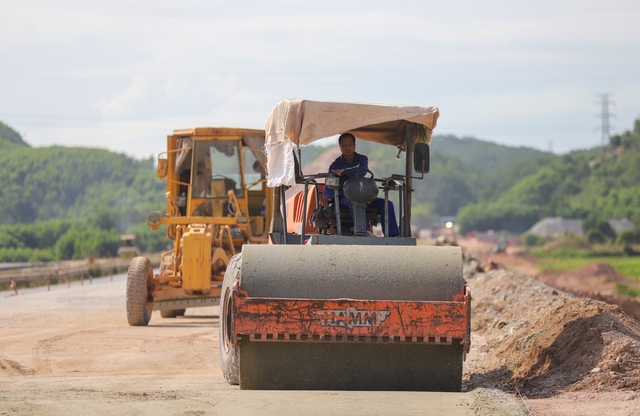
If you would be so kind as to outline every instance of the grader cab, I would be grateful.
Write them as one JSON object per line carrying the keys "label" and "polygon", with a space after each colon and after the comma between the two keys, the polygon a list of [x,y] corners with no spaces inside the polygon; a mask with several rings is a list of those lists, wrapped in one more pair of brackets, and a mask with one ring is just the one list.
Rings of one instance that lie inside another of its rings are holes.
{"label": "grader cab", "polygon": [[[222,370],[227,380],[243,389],[429,390],[444,391],[461,391],[463,358],[470,348],[470,292],[462,276],[462,254],[459,247],[419,246],[411,234],[411,207],[414,182],[429,171],[429,141],[439,115],[438,107],[404,106],[286,100],[275,106],[266,124],[266,144],[268,183],[274,193],[269,246],[247,246],[231,260],[223,281],[220,326],[220,353]],[[389,145],[389,159],[405,154],[404,161],[390,177],[376,177],[372,172],[344,181],[344,194],[354,207],[350,224],[341,222],[350,212],[340,214],[339,205],[320,207],[320,193],[324,186],[340,187],[340,180],[324,171],[303,174],[299,146],[342,133],[351,133],[358,139]],[[365,205],[380,193],[388,205],[391,193],[397,194],[400,236],[372,237]],[[284,196],[287,188],[297,184],[305,188],[288,199]],[[318,221],[320,212],[326,221]]]}
{"label": "grader cab", "polygon": [[241,250],[244,244],[266,244],[271,215],[271,193],[267,191],[264,169],[264,131],[234,128],[197,128],[176,131],[167,138],[167,151],[158,157],[158,177],[166,180],[166,215],[151,211],[148,216],[148,224],[154,231],[165,225],[167,237],[173,241],[173,247],[161,255],[159,273],[154,273],[150,259],[143,257],[133,257],[128,271],[127,294],[127,314],[129,325],[148,325],[153,310],[160,310],[162,317],[175,317],[184,314],[187,308],[219,305],[222,281],[230,258]]}

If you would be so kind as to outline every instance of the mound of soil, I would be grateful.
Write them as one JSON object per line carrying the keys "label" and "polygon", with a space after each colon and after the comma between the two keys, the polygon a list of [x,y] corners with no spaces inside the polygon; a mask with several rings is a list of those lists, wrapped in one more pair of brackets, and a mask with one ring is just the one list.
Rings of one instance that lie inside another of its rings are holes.
{"label": "mound of soil", "polygon": [[532,278],[506,270],[494,270],[487,273],[478,272],[477,263],[465,266],[465,278],[472,290],[472,332],[486,341],[480,345],[471,345],[494,357],[470,371],[467,389],[479,387],[498,388],[512,392],[516,388],[529,397],[548,397],[567,391],[606,392],[640,389],[640,323],[626,315],[619,307],[591,299],[580,298],[546,285]]}
{"label": "mound of soil", "polygon": [[631,287],[638,287],[638,283],[630,280],[621,275],[612,268],[608,263],[602,262],[593,262],[581,268],[567,272],[551,271],[544,271],[537,275],[536,278],[554,288],[569,292],[580,297],[586,297],[597,300],[620,306],[628,315],[636,319],[640,320],[640,302],[633,298],[616,294],[616,286],[621,283]]}
{"label": "mound of soil", "polygon": [[593,262],[583,267],[566,273],[565,277],[569,279],[576,277],[577,278],[581,278],[593,276],[600,278],[604,282],[620,282],[625,280],[625,278],[617,272],[606,262]]}
{"label": "mound of soil", "polygon": [[640,388],[640,324],[623,313],[619,307],[602,302],[582,298],[570,300],[559,305],[536,322],[518,337],[510,340],[497,354],[497,359],[512,371],[511,378],[529,396],[544,396],[557,391],[602,391],[609,392],[623,389],[636,390]]}
{"label": "mound of soil", "polygon": [[616,283],[624,282],[627,280],[612,268],[608,263],[602,262],[593,262],[581,268],[566,272],[544,272],[539,275],[538,279],[553,287],[566,291],[615,293],[615,289]]}
{"label": "mound of soil", "polygon": [[471,239],[460,238],[459,241],[471,259],[477,259],[476,263],[484,265],[488,262],[496,263],[500,266],[524,275],[532,277],[556,289],[568,292],[580,297],[587,297],[620,306],[624,312],[635,319],[640,320],[640,299],[632,297],[616,294],[617,285],[623,284],[630,288],[640,289],[640,283],[626,278],[618,273],[607,262],[593,262],[581,268],[567,272],[552,270],[541,271],[535,267],[536,257],[526,253],[521,252],[519,247],[508,247],[506,252],[494,253],[486,246],[481,246]]}

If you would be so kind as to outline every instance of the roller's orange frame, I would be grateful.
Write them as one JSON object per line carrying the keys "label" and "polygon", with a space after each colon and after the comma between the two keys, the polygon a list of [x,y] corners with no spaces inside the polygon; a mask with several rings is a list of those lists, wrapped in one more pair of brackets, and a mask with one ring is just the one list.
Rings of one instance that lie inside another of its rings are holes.
{"label": "roller's orange frame", "polygon": [[435,344],[451,344],[458,341],[468,349],[469,343],[469,326],[471,293],[467,286],[465,294],[460,294],[452,301],[409,301],[334,299],[325,300],[309,299],[289,299],[250,297],[247,292],[240,290],[237,281],[233,288],[234,318],[234,326],[233,331],[236,338],[247,334],[252,341],[324,341],[337,342],[348,341],[393,342],[413,342]]}

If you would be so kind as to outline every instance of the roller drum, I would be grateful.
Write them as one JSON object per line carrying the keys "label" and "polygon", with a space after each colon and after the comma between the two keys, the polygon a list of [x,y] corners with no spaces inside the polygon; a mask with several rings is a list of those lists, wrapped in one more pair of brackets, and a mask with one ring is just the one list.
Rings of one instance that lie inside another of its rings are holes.
{"label": "roller drum", "polygon": [[462,274],[462,256],[460,247],[401,246],[286,245],[247,245],[243,248],[240,286],[249,296],[260,297],[306,299],[342,299],[434,301],[453,301],[457,295],[464,294],[465,284]]}
{"label": "roller drum", "polygon": [[240,355],[240,388],[250,390],[351,390],[406,391],[444,391],[448,392],[461,390],[463,366],[463,354],[461,345],[444,346],[427,346],[415,344],[327,343],[281,343],[253,342],[243,339]]}

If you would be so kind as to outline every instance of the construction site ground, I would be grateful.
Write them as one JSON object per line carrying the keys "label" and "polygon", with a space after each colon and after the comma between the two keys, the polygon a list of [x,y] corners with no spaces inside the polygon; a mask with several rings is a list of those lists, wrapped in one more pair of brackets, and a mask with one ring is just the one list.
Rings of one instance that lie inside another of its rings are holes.
{"label": "construction site ground", "polygon": [[[244,391],[226,383],[221,374],[218,353],[218,307],[189,309],[185,317],[163,319],[154,311],[149,327],[129,327],[125,312],[125,274],[79,282],[46,287],[0,292],[0,414],[152,414],[156,415],[277,414],[365,414],[536,415],[640,415],[640,323],[626,315],[619,306],[565,292],[531,278],[541,273],[520,253],[496,253],[472,241],[459,241],[465,249],[465,277],[472,290],[472,347],[465,363],[463,393],[310,391]],[[495,269],[485,272],[479,268],[492,262]]]}

